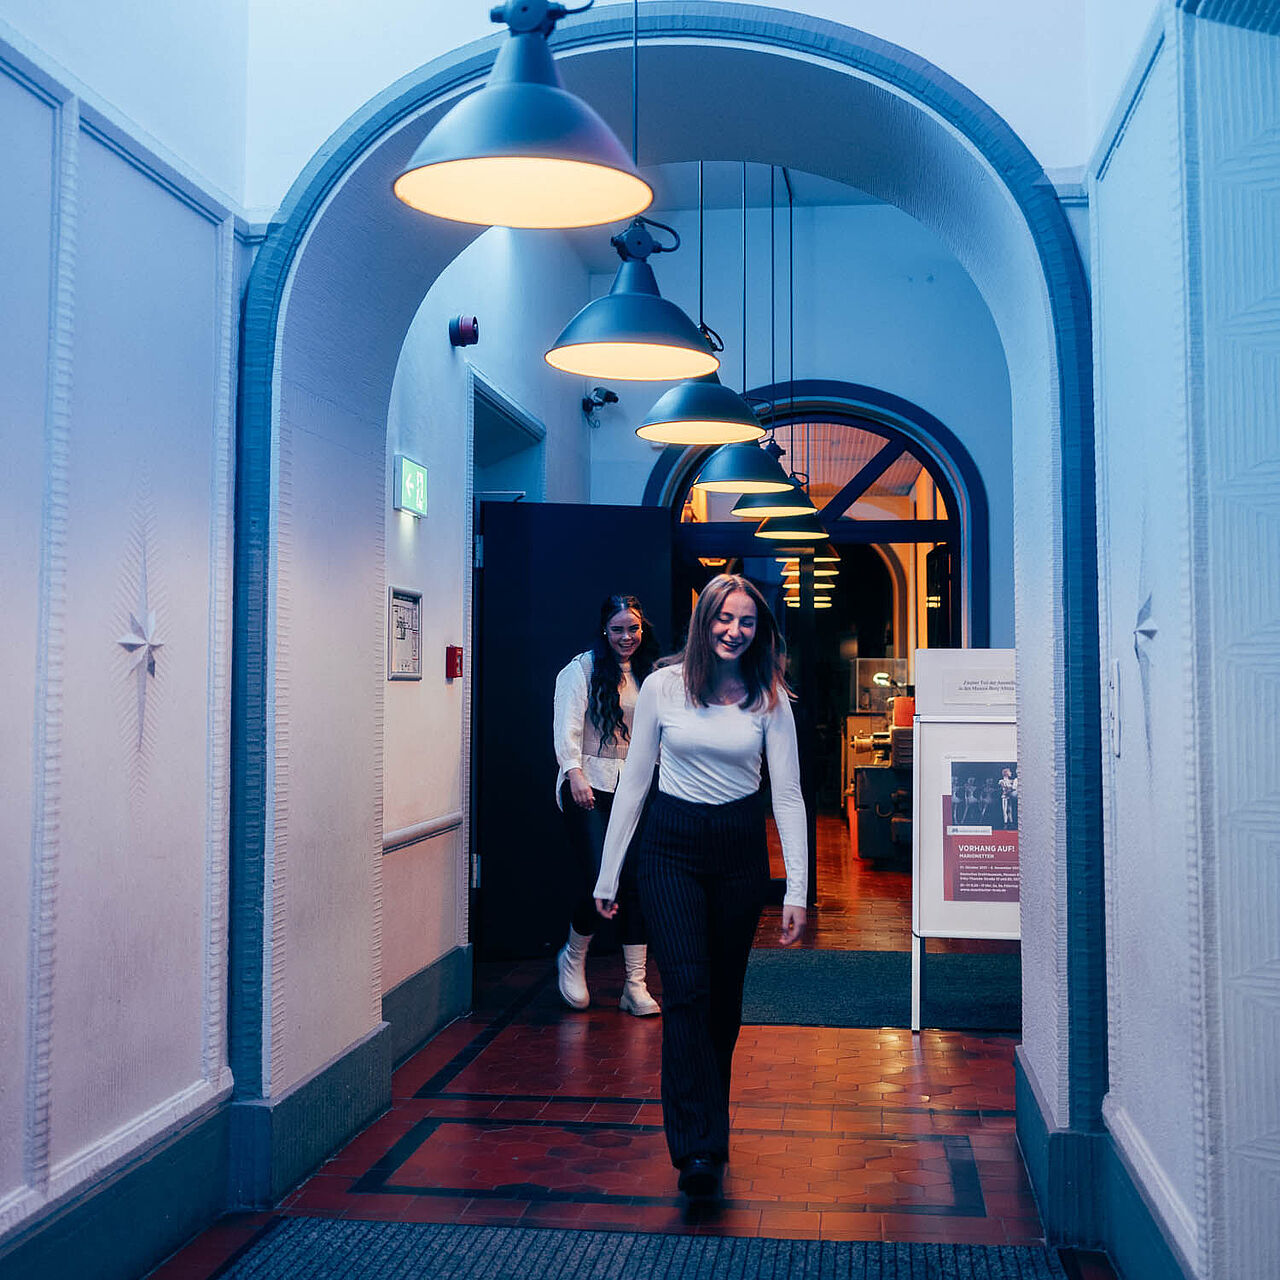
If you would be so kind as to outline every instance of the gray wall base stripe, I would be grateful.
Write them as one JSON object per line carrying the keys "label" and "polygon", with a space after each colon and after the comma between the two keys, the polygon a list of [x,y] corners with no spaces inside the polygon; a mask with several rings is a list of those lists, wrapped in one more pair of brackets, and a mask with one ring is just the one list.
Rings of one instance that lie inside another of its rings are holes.
{"label": "gray wall base stripe", "polygon": [[103,1181],[0,1246],[0,1273],[8,1280],[132,1280],[146,1273],[219,1216],[225,1207],[229,1106],[221,1103],[215,1110],[189,1122],[138,1155]]}
{"label": "gray wall base stripe", "polygon": [[446,1024],[471,1009],[473,954],[471,946],[455,947],[429,966],[408,978],[383,996],[382,1015],[389,1028],[390,1060],[397,1067]]}
{"label": "gray wall base stripe", "polygon": [[391,1105],[391,1063],[389,1027],[382,1022],[375,1030],[312,1077],[278,1099],[235,1100],[230,1107],[230,1164],[226,1206],[230,1209],[268,1209],[347,1140]]}
{"label": "gray wall base stripe", "polygon": [[1019,1048],[1015,1058],[1016,1115],[1017,1136],[1050,1244],[1106,1251],[1122,1280],[1192,1280],[1192,1273],[1182,1264],[1168,1240],[1157,1217],[1128,1168],[1109,1133],[1050,1129],[1048,1114]]}

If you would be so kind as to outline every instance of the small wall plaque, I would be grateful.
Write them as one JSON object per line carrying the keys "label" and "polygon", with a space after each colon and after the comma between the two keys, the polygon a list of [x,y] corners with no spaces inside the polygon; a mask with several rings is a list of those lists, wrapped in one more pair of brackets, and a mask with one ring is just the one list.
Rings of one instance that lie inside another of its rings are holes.
{"label": "small wall plaque", "polygon": [[418,680],[422,679],[421,658],[421,593],[392,587],[389,594],[388,651],[388,680]]}

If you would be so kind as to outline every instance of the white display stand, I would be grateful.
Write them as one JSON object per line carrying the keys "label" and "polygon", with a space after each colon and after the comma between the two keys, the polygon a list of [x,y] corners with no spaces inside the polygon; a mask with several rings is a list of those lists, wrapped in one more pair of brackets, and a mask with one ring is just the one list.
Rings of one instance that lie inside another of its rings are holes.
{"label": "white display stand", "polygon": [[1015,667],[1013,650],[917,650],[915,657],[916,709],[913,750],[913,871],[911,1028],[919,1032],[925,977],[925,939],[931,937],[1019,940],[1020,912],[1017,890]]}

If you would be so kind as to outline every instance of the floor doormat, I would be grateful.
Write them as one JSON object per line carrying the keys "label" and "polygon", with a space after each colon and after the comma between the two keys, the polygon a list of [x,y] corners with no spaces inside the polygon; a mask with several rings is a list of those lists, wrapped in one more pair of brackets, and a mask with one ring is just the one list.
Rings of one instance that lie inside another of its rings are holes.
{"label": "floor doormat", "polygon": [[1066,1280],[1055,1252],[1042,1246],[988,1246],[792,1240],[363,1221],[299,1217],[283,1219],[219,1274],[231,1280],[412,1280],[447,1277],[451,1280],[651,1280],[704,1277],[720,1280],[820,1280]]}
{"label": "floor doormat", "polygon": [[[747,1023],[846,1027],[910,1026],[910,956],[909,952],[758,949],[752,950],[746,977],[743,1020]],[[932,1028],[989,1031],[1020,1031],[1021,997],[1020,955],[1014,954],[963,954],[941,953],[926,956],[921,1026]]]}

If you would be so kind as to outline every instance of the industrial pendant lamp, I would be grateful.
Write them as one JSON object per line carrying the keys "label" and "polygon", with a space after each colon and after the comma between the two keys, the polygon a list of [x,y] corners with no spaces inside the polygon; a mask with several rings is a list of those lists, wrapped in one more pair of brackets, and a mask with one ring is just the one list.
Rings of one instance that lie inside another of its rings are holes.
{"label": "industrial pendant lamp", "polygon": [[741,496],[731,510],[732,516],[749,519],[761,519],[773,516],[796,516],[816,512],[816,507],[800,484],[793,477],[788,491],[778,493],[748,493]]}
{"label": "industrial pendant lamp", "polygon": [[393,185],[395,195],[411,207],[439,217],[472,224],[545,229],[599,225],[632,216],[649,206],[654,194],[615,135],[591,107],[564,89],[546,40],[562,17],[589,9],[594,0],[572,10],[548,0],[509,0],[491,11],[492,21],[507,23],[511,37],[502,45],[486,86],[457,103],[429,132]]}
{"label": "industrial pendant lamp", "polygon": [[753,493],[770,492],[783,493],[790,489],[792,482],[772,455],[752,442],[724,445],[711,454],[692,486],[710,492]]}
{"label": "industrial pendant lamp", "polygon": [[[743,397],[721,383],[717,374],[712,373],[699,378],[685,381],[664,393],[635,430],[637,435],[647,440],[676,445],[717,445],[756,440],[764,436],[764,429]],[[699,328],[715,352],[723,351],[723,342],[704,320],[704,216],[703,161],[698,161],[698,238]]]}
{"label": "industrial pendant lamp", "polygon": [[754,536],[765,539],[786,541],[798,543],[809,542],[817,543],[825,541],[829,535],[815,513],[808,515],[766,518],[756,530]]}
{"label": "industrial pendant lamp", "polygon": [[[627,230],[610,238],[622,261],[609,294],[590,302],[569,322],[545,357],[549,364],[564,371],[592,378],[646,381],[673,381],[714,373],[720,362],[699,327],[675,304],[661,297],[654,273],[647,260],[652,253],[675,251],[681,242],[677,232],[645,217],[636,217]],[[673,235],[674,244],[659,244],[649,232],[651,226]]]}

